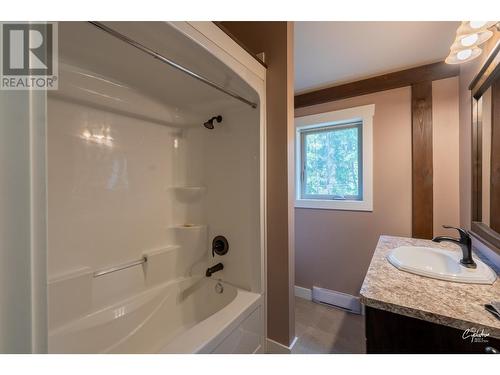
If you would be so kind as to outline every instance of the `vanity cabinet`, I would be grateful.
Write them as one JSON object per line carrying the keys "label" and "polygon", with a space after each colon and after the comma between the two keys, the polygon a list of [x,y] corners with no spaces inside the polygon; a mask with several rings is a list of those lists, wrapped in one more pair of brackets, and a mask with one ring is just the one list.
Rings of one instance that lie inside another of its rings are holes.
{"label": "vanity cabinet", "polygon": [[[366,350],[367,354],[456,354],[465,353],[474,354],[485,353],[488,346],[500,350],[500,340],[490,337],[471,338],[471,333],[459,329],[382,310],[367,306],[365,310]],[[478,328],[471,325],[471,329]]]}
{"label": "vanity cabinet", "polygon": [[[484,304],[497,300],[500,295],[500,279],[490,284],[473,284],[453,282],[425,277],[400,270],[392,265],[387,259],[392,250],[403,246],[430,247],[459,252],[452,244],[434,242],[427,240],[382,235],[379,240],[360,291],[361,301],[366,306],[366,353],[484,353],[487,346],[500,349],[500,321],[484,309]],[[482,327],[487,337],[472,337],[473,331],[480,333]],[[489,264],[496,272],[500,275],[493,264]]]}

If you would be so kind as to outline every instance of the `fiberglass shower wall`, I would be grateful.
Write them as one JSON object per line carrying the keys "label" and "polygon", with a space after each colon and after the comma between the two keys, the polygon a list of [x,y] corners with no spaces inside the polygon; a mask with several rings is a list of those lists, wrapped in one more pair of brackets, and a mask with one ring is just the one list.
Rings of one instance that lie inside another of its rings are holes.
{"label": "fiberglass shower wall", "polygon": [[[261,243],[260,168],[261,162],[259,110],[238,101],[158,61],[87,23],[59,24],[60,89],[48,95],[48,239],[49,329],[55,329],[76,318],[160,284],[183,277],[203,276],[207,267],[221,261],[226,268],[216,276],[243,288],[261,293]],[[200,73],[258,102],[257,94],[228,68],[214,57],[166,23],[109,23],[113,27]],[[94,278],[94,272],[138,259],[147,255],[152,262]],[[227,236],[230,247],[228,254],[212,260],[211,241],[217,235]],[[202,126],[205,120],[220,114],[224,120],[211,131]]]}

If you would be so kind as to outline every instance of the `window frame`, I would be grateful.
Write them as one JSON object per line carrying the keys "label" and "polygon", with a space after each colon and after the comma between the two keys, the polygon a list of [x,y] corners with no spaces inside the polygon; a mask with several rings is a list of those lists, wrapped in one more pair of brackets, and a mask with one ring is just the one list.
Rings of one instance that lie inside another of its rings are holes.
{"label": "window frame", "polygon": [[[296,165],[295,208],[302,208],[365,211],[373,211],[373,117],[376,106],[374,104],[311,115],[295,117],[296,137]],[[361,147],[357,146],[360,156],[358,166],[360,175],[359,188],[362,197],[354,197],[334,198],[329,195],[309,195],[305,194],[306,173],[305,168],[305,144],[304,140],[307,134],[335,129],[341,130],[350,127],[358,127],[360,130],[358,138],[358,146],[361,142]]]}

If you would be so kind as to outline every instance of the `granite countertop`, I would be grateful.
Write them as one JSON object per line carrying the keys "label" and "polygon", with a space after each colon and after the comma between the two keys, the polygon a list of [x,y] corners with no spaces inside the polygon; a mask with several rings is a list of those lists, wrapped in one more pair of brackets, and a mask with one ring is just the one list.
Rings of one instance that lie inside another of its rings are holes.
{"label": "granite countertop", "polygon": [[[484,304],[496,300],[500,300],[500,281],[498,277],[494,284],[489,285],[456,283],[434,279],[413,274],[399,270],[387,261],[386,257],[391,249],[401,246],[425,246],[438,248],[453,249],[461,253],[460,249],[452,243],[437,243],[427,240],[388,236],[382,235],[379,240],[361,289],[361,302],[367,306],[464,330],[470,328],[482,329],[492,337],[500,338],[500,321],[484,309]],[[494,268],[492,264],[476,253],[475,255],[486,263],[499,275],[500,270]]]}

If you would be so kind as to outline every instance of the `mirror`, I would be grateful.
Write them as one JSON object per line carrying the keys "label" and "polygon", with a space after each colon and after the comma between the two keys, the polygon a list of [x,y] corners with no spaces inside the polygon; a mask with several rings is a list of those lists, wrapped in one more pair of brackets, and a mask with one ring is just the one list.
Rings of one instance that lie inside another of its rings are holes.
{"label": "mirror", "polygon": [[474,236],[500,254],[500,63],[500,43],[493,51],[469,87],[472,92],[472,216],[471,231]]}

